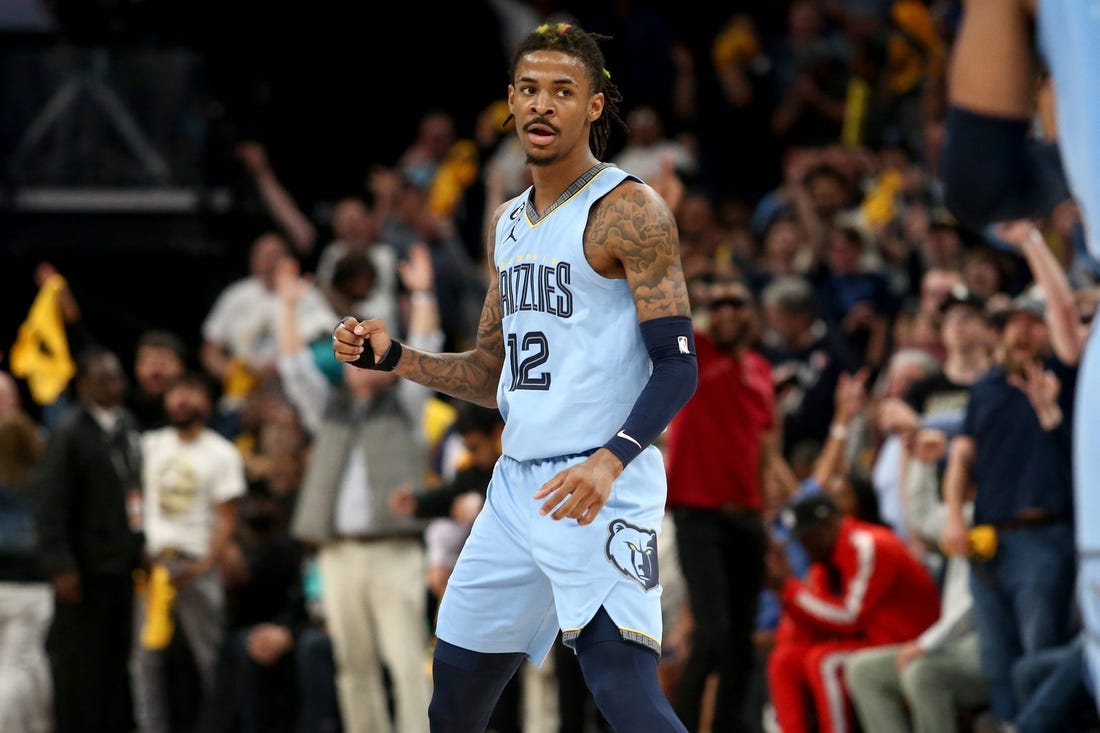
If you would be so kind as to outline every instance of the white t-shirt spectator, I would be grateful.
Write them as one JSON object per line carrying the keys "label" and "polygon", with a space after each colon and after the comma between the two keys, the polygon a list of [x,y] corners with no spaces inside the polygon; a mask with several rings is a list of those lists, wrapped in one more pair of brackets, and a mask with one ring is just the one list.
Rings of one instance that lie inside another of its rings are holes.
{"label": "white t-shirt spectator", "polygon": [[171,548],[200,559],[208,553],[219,504],[243,495],[247,489],[242,457],[234,444],[214,431],[207,428],[195,441],[182,442],[175,427],[167,427],[146,432],[142,436],[143,461],[144,521],[147,550],[152,556]]}

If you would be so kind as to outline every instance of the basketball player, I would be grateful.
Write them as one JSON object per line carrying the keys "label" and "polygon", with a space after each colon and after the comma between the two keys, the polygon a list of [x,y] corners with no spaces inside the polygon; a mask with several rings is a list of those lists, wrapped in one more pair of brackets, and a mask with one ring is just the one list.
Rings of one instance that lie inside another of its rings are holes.
{"label": "basketball player", "polygon": [[[950,110],[942,170],[948,206],[958,217],[975,226],[1045,214],[1059,196],[1057,179],[1053,181],[1039,147],[1028,139],[1034,107],[1038,60],[1045,62],[1053,81],[1059,154],[1070,189],[1082,212],[1089,254],[1100,258],[1100,0],[967,0],[949,77]],[[1078,558],[1078,594],[1087,645],[1086,654],[1094,690],[1100,673],[1100,453],[1090,439],[1100,415],[1100,343],[1094,333],[1085,345],[1077,385],[1073,424],[1074,504]]]}
{"label": "basketball player", "polygon": [[681,267],[676,226],[668,205],[651,186],[600,160],[621,98],[606,69],[597,36],[568,23],[541,25],[519,45],[513,57],[507,100],[532,173],[533,187],[496,209],[487,244],[491,275],[474,349],[465,353],[430,354],[401,345],[380,320],[345,318],[334,332],[334,352],[339,360],[394,373],[459,398],[499,408],[505,419],[502,448],[483,509],[453,571],[438,614],[430,720],[433,733],[482,732],[501,691],[526,656],[541,665],[561,628],[564,642],[574,648],[587,683],[602,713],[617,731],[685,731],[658,685],[657,665],[662,636],[657,541],[667,491],[661,451],[651,444],[695,390],[697,369],[687,291]]}

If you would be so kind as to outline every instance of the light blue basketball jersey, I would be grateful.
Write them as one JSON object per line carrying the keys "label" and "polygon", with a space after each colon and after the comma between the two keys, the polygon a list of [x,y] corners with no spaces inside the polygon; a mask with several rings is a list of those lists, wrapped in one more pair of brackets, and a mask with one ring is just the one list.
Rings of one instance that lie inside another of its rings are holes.
{"label": "light blue basketball jersey", "polygon": [[[1100,259],[1100,0],[1040,0],[1037,29],[1039,46],[1054,79],[1059,148],[1068,183],[1084,219],[1087,250],[1093,259]],[[1093,690],[1100,681],[1100,452],[1097,448],[1096,425],[1100,415],[1100,339],[1094,326],[1079,367],[1073,429],[1074,512],[1079,571],[1077,582],[1078,604],[1085,631],[1085,654]]]}
{"label": "light blue basketball jersey", "polygon": [[630,175],[604,162],[586,172],[548,209],[538,216],[529,200],[531,189],[514,199],[496,226],[495,258],[499,281],[506,359],[497,390],[498,405],[506,422],[502,440],[504,454],[520,461],[583,453],[600,447],[621,428],[653,368],[641,335],[630,287],[624,279],[608,279],[596,273],[585,258],[583,238],[591,206]]}
{"label": "light blue basketball jersey", "polygon": [[512,201],[496,227],[496,255],[507,357],[498,387],[498,404],[506,421],[502,452],[488,489],[486,503],[471,529],[441,601],[436,630],[437,638],[464,648],[489,653],[524,651],[537,665],[544,661],[560,629],[564,642],[571,643],[602,605],[625,638],[660,653],[662,636],[661,588],[657,548],[667,491],[662,453],[652,444],[630,462],[612,486],[610,497],[591,524],[581,526],[575,519],[556,520],[539,512],[544,500],[534,500],[534,493],[562,470],[581,462],[619,430],[652,371],[627,281],[600,277],[586,261],[582,240],[591,206],[629,176],[620,169],[601,163],[584,174],[540,217],[528,203],[530,190]]}

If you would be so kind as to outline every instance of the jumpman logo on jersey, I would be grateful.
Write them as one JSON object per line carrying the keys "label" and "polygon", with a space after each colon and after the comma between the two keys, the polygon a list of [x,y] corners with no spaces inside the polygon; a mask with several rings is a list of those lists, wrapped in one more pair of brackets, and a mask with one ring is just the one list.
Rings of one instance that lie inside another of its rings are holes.
{"label": "jumpman logo on jersey", "polygon": [[513,221],[511,229],[505,241],[511,240],[512,241],[518,241],[515,235],[515,230],[519,223],[518,218],[523,208],[521,204],[520,206],[518,206],[510,213],[509,218]]}

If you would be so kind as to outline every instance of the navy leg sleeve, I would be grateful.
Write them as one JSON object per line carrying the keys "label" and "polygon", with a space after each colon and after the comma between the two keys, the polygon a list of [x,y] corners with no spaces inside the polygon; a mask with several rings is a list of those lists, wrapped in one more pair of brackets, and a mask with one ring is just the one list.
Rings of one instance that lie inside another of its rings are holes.
{"label": "navy leg sleeve", "polygon": [[606,611],[601,607],[592,621],[583,630],[575,642],[578,658],[586,683],[598,707],[615,731],[622,733],[645,731],[649,733],[687,733],[687,729],[676,716],[666,696],[659,686],[657,671],[658,656],[654,651],[633,642],[625,641]]}
{"label": "navy leg sleeve", "polygon": [[471,651],[437,640],[433,657],[433,694],[429,709],[430,730],[434,733],[483,733],[486,729],[493,711],[502,692],[525,658],[525,653],[483,653]]}
{"label": "navy leg sleeve", "polygon": [[947,113],[947,134],[940,163],[946,206],[961,223],[978,231],[995,222],[1043,216],[1070,196],[1056,143],[1037,141],[1029,137],[1030,121],[988,116],[952,106]]}

